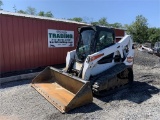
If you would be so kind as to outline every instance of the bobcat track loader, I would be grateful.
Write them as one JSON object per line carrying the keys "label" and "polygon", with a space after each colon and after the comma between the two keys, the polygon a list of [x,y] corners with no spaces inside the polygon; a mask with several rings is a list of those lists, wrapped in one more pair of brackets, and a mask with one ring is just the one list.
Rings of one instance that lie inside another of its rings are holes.
{"label": "bobcat track loader", "polygon": [[79,39],[78,44],[76,50],[71,51],[67,53],[66,62],[66,67],[62,70],[57,69],[49,66],[42,71],[38,76],[34,78],[32,82],[32,86],[52,104],[63,113],[67,112],[72,109],[86,104],[92,102],[93,98],[93,94],[98,95],[103,95],[114,88],[122,86],[129,83],[132,83],[133,79],[133,72],[132,67],[133,63],[134,51],[132,47],[132,38],[128,35],[124,36],[119,42],[115,43],[115,37],[114,30],[108,28],[97,26],[85,26],[78,29],[79,33]]}

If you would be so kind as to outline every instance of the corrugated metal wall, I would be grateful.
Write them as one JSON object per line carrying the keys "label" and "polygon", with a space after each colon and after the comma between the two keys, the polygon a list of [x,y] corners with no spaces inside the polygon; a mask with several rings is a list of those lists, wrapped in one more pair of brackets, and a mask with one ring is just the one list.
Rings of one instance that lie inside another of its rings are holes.
{"label": "corrugated metal wall", "polygon": [[71,47],[65,48],[48,48],[48,29],[69,30],[73,30],[74,32],[75,46],[76,46],[77,39],[78,33],[77,34],[77,29],[80,25],[72,23],[59,22],[48,20],[35,19],[31,18],[13,16],[7,15],[2,15],[1,13],[0,18],[0,73],[5,72],[16,71],[35,68],[42,66],[65,63],[65,60],[67,52],[75,48]]}
{"label": "corrugated metal wall", "polygon": [[116,37],[116,42],[117,42],[121,40],[124,35],[125,37],[125,30],[119,29],[114,29]]}
{"label": "corrugated metal wall", "polygon": [[[0,73],[4,73],[7,72],[24,70],[29,69],[56,64],[60,64],[65,63],[65,60],[67,52],[72,50],[74,49],[73,47],[63,48],[48,48],[48,29],[66,30],[70,30],[74,31],[75,47],[77,43],[78,35],[77,28],[81,26],[77,24],[50,20],[45,20],[33,18],[21,17],[10,15],[6,15],[0,14]],[[116,32],[117,35],[120,32]],[[120,35],[122,35],[121,32]]]}
{"label": "corrugated metal wall", "polygon": [[125,30],[119,29],[114,29],[115,31],[115,35],[118,36],[124,36],[125,34]]}

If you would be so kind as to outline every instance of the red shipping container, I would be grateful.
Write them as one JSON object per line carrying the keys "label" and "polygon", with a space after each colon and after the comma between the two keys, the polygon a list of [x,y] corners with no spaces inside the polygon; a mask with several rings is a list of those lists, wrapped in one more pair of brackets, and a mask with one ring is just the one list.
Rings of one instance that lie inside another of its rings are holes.
{"label": "red shipping container", "polygon": [[[37,16],[26,15],[22,14],[6,12],[4,11],[0,11],[0,73],[4,73],[8,72],[25,70],[28,69],[32,69],[45,66],[59,64],[65,63],[66,56],[68,51],[70,51],[76,48],[78,37],[78,33],[77,28],[81,26],[88,25],[90,24],[88,24],[75,22],[64,20],[60,20],[52,18],[41,17]],[[48,45],[48,29],[63,30],[70,31],[74,31],[74,47],[63,47],[49,48]],[[124,30],[116,29],[115,30],[116,36],[124,36]]]}

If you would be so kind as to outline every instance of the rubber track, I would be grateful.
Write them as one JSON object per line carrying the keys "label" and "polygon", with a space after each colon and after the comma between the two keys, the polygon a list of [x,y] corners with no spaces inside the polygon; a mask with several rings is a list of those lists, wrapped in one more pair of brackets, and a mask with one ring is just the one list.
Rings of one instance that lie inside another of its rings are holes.
{"label": "rubber track", "polygon": [[[103,96],[105,90],[101,91],[101,94],[100,91],[98,89],[101,85],[106,84],[106,81],[116,76],[117,76],[117,74],[121,73],[123,71],[128,68],[124,63],[120,63],[122,64],[117,64],[109,69],[95,76],[91,79],[92,85],[92,89],[94,94],[98,95]],[[105,92],[107,95],[109,92],[108,90],[108,93]],[[112,91],[114,91],[113,89]]]}

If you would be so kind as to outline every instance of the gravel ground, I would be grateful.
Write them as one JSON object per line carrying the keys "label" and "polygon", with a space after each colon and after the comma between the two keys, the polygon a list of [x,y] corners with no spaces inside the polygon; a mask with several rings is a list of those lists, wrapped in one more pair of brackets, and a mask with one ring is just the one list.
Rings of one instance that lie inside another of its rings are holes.
{"label": "gravel ground", "polygon": [[138,120],[136,119],[142,120],[146,119],[159,120],[160,118],[160,60],[156,55],[151,55],[147,53],[143,53],[139,51],[135,51],[134,77],[135,81],[131,88],[125,88],[105,97],[97,98],[95,96],[92,103],[84,106],[73,110],[66,114],[62,114],[46,100],[39,93],[33,89],[30,85],[31,80],[27,80],[7,83],[0,85],[0,119],[9,120],[52,120],[54,119],[59,120],[63,120],[95,119],[102,120],[106,119],[133,120]]}

